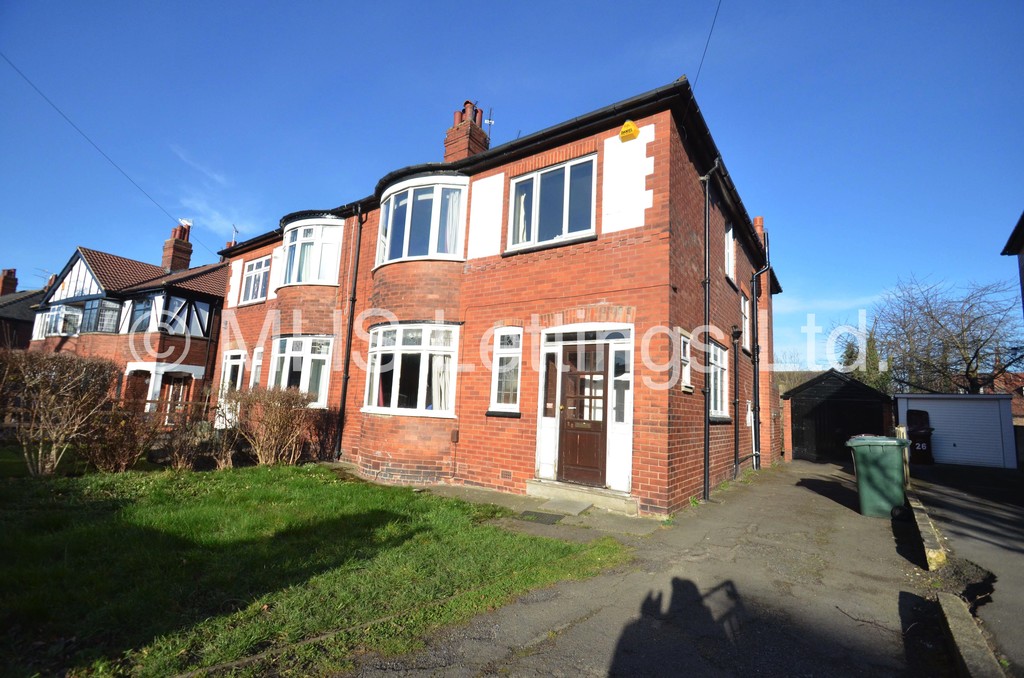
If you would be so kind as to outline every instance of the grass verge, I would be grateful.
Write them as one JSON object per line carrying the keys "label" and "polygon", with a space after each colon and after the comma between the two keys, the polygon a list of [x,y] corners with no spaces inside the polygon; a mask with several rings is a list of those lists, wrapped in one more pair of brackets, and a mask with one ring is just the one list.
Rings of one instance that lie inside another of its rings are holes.
{"label": "grass verge", "polygon": [[243,660],[226,668],[235,673],[323,674],[351,668],[354,655],[363,652],[402,653],[416,649],[425,633],[503,604],[520,593],[564,579],[588,577],[629,557],[613,539],[577,544],[522,535],[482,523],[501,511],[400,488],[380,487],[340,477],[320,466],[238,469],[205,474],[164,472],[40,479],[14,478],[0,480],[0,614],[0,664],[15,674],[41,673],[170,675]]}

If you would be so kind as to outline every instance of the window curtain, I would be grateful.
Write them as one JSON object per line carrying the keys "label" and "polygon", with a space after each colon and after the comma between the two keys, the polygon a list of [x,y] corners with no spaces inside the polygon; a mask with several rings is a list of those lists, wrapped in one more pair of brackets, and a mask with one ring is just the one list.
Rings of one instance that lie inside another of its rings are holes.
{"label": "window curtain", "polygon": [[446,237],[442,244],[444,253],[450,254],[455,253],[457,236],[459,203],[459,198],[460,192],[456,190],[445,189],[443,200],[447,218],[443,225]]}
{"label": "window curtain", "polygon": [[527,214],[526,213],[526,196],[525,192],[518,192],[516,198],[517,198],[516,213],[517,218],[515,226],[516,228],[516,235],[515,244],[526,242],[527,238],[526,225]]}
{"label": "window curtain", "polygon": [[431,358],[432,379],[431,392],[433,407],[434,411],[446,412],[450,410],[450,381],[449,377],[451,356],[434,354]]}

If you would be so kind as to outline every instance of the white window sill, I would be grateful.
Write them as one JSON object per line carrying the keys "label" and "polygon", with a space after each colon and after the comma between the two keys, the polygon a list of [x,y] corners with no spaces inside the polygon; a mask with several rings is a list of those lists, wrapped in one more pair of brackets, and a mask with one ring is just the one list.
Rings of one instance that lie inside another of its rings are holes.
{"label": "white window sill", "polygon": [[252,299],[245,301],[241,301],[235,306],[240,308],[241,307],[252,306],[258,304],[265,303],[268,297],[263,297],[256,299]]}
{"label": "white window sill", "polygon": [[568,245],[580,242],[596,240],[597,236],[596,230],[588,230],[554,238],[554,239],[541,242],[537,242],[523,243],[515,245],[508,245],[503,256],[536,251]]}
{"label": "white window sill", "polygon": [[290,287],[311,286],[339,287],[339,282],[302,281],[304,282],[283,283],[277,289],[277,291]]}
{"label": "white window sill", "polygon": [[457,419],[454,413],[442,412],[437,412],[429,410],[420,410],[396,408],[364,407],[359,411],[368,414],[409,417],[431,418],[438,419]]}

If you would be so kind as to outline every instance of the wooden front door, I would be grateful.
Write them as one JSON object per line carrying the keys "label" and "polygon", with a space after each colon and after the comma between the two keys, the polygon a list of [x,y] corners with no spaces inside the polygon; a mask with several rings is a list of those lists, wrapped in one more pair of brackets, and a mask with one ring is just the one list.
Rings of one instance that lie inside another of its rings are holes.
{"label": "wooden front door", "polygon": [[557,473],[558,480],[602,487],[606,486],[607,385],[608,345],[579,345],[563,347],[562,376]]}

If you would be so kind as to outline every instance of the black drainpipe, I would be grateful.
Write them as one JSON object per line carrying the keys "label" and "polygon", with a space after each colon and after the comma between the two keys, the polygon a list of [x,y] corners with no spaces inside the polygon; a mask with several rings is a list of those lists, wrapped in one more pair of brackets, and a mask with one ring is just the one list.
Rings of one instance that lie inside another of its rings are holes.
{"label": "black drainpipe", "polygon": [[734,479],[738,478],[740,463],[740,412],[739,408],[740,404],[739,389],[740,384],[739,371],[739,342],[743,332],[735,325],[733,325],[731,335],[732,340],[734,388],[733,409],[734,443]]}
{"label": "black drainpipe", "polygon": [[[720,158],[716,158],[714,164],[707,174],[699,178],[704,187],[704,277],[702,284],[704,294],[703,307],[704,314],[703,318],[704,340],[706,346],[709,339],[710,313],[710,250],[709,231],[710,209],[709,183],[711,175],[720,167]],[[704,385],[702,391],[704,398],[703,478],[703,491],[702,496],[704,501],[709,500],[710,488],[710,390],[708,384],[708,379],[710,360],[710,350],[705,346],[704,355]]]}
{"label": "black drainpipe", "polygon": [[338,428],[334,455],[335,459],[339,459],[341,454],[342,437],[344,429],[348,390],[350,378],[350,370],[356,300],[356,289],[360,258],[362,233],[362,228],[367,218],[362,214],[362,204],[358,203],[356,207],[357,228],[354,258],[352,269],[344,354],[344,366],[343,383],[338,418]]}
{"label": "black drainpipe", "polygon": [[[753,355],[752,359],[753,369],[753,432],[754,450],[753,457],[754,461],[753,465],[755,470],[759,470],[761,466],[760,435],[760,405],[759,374],[760,351],[758,327],[759,323],[758,301],[759,295],[759,277],[770,270],[770,253],[767,231],[764,236],[765,255],[766,259],[764,267],[753,274],[751,280],[751,286],[753,301],[752,345]],[[771,294],[770,281],[768,293]]]}

